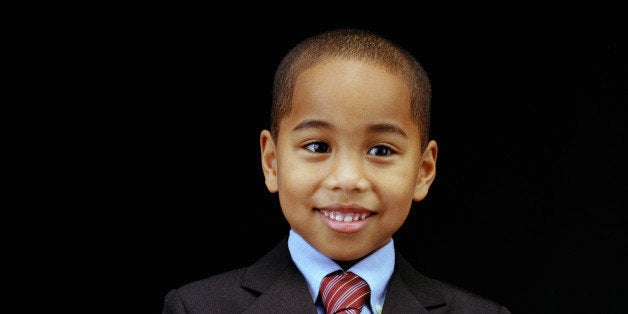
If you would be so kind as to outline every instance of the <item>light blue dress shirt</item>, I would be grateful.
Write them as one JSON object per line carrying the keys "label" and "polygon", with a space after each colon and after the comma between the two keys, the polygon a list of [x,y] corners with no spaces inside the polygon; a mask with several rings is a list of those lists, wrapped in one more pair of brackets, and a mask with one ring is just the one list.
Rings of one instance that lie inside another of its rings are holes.
{"label": "light blue dress shirt", "polygon": [[[392,238],[391,241],[383,247],[368,256],[347,270],[352,272],[363,278],[368,284],[371,290],[370,297],[370,303],[363,307],[361,314],[381,314],[386,294],[387,285],[393,273],[395,261],[394,244]],[[316,302],[319,294],[319,288],[323,278],[330,273],[342,269],[339,265],[313,247],[294,231],[290,230],[288,241],[288,245],[291,257],[294,262],[307,281],[309,290],[316,305],[318,313],[324,314],[323,306],[321,302]]]}

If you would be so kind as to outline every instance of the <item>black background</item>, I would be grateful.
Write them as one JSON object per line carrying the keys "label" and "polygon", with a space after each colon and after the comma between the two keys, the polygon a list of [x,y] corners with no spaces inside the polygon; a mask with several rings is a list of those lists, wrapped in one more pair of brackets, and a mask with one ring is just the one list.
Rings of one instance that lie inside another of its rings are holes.
{"label": "black background", "polygon": [[585,17],[504,12],[499,15],[444,15],[436,19],[428,9],[402,15],[384,11],[369,15],[309,13],[312,16],[255,13],[256,7],[243,12],[163,6],[137,9],[110,19],[98,32],[107,39],[99,49],[104,57],[99,60],[105,76],[99,133],[94,139],[99,145],[95,219],[84,228],[98,227],[93,258],[109,266],[97,269],[101,280],[113,283],[112,295],[125,291],[123,299],[134,302],[142,312],[160,312],[165,294],[172,288],[230,269],[249,265],[277,243],[289,230],[274,195],[266,191],[260,166],[259,132],[267,127],[273,72],[284,54],[303,38],[326,29],[343,26],[364,27],[391,38],[413,53],[431,76],[433,88],[433,137],[439,144],[437,177],[426,200],[416,205],[395,239],[396,246],[423,274],[449,282],[502,303],[515,313],[625,313],[628,308],[626,212],[626,55],[626,36],[619,19],[606,12],[588,12]]}

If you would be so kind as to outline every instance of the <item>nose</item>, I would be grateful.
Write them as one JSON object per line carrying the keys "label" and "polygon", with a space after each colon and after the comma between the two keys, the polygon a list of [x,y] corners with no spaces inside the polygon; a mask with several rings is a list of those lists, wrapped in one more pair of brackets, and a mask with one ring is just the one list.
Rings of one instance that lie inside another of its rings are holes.
{"label": "nose", "polygon": [[337,154],[330,159],[329,172],[324,183],[325,187],[336,192],[343,192],[347,195],[351,193],[362,192],[368,190],[370,184],[368,180],[366,171],[367,169],[366,160],[361,156],[346,154]]}

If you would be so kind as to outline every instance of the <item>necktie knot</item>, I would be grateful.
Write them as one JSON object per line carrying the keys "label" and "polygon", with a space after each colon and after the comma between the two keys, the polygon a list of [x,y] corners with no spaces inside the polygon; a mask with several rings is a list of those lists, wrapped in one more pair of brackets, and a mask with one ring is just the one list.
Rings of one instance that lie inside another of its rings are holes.
{"label": "necktie knot", "polygon": [[320,294],[326,310],[326,314],[345,313],[360,313],[361,310],[371,290],[365,280],[351,272],[341,272],[343,273],[333,274],[323,278],[320,288]]}

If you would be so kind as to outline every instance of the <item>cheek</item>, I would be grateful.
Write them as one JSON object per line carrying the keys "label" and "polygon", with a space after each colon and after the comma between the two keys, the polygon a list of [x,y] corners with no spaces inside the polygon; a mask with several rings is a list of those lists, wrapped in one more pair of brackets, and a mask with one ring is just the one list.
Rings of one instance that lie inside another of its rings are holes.
{"label": "cheek", "polygon": [[386,189],[379,192],[381,205],[383,206],[381,214],[382,222],[383,226],[381,231],[387,235],[391,235],[399,229],[406,219],[410,211],[413,202],[414,188],[414,184],[411,184],[410,181],[405,180],[391,180],[383,182],[379,189]]}
{"label": "cheek", "polygon": [[374,179],[374,183],[386,198],[390,198],[390,201],[396,202],[397,201],[407,201],[407,199],[412,199],[418,177],[413,167],[409,166],[403,167],[400,166],[393,169],[386,169],[386,171],[381,171],[373,177]]}
{"label": "cheek", "polygon": [[382,214],[386,217],[385,221],[389,224],[389,228],[395,229],[401,225],[406,218],[411,208],[414,197],[414,192],[416,184],[417,176],[411,175],[406,171],[393,171],[385,175],[379,175],[377,183],[377,190],[383,209]]}
{"label": "cheek", "polygon": [[277,178],[280,189],[302,189],[312,184],[316,179],[315,177],[316,173],[312,171],[310,167],[304,166],[301,164],[295,163],[288,161],[284,161],[286,162],[279,163],[277,167]]}
{"label": "cheek", "polygon": [[278,163],[277,172],[277,176],[279,195],[284,205],[292,207],[300,203],[308,203],[319,184],[320,180],[320,172],[313,171],[311,167],[306,167],[299,164],[289,162]]}
{"label": "cheek", "polygon": [[[406,186],[396,186],[390,185],[388,190],[382,194],[381,200],[384,208],[383,213],[389,219],[396,221],[404,221],[409,212],[413,201],[413,193],[414,189],[411,189]],[[396,225],[396,222],[392,223]]]}

